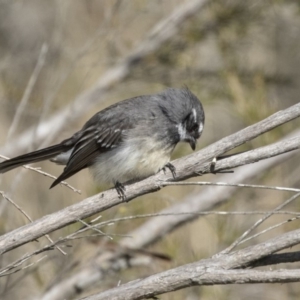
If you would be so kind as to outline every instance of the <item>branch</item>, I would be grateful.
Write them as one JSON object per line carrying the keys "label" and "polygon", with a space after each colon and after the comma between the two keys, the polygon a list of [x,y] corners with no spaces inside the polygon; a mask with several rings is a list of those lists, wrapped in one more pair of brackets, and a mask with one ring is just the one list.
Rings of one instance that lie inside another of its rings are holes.
{"label": "branch", "polygon": [[[0,238],[0,254],[36,239],[41,236],[75,222],[79,219],[83,219],[90,216],[122,203],[115,190],[110,190],[88,198],[78,203],[68,207],[58,212],[51,214],[6,234]],[[177,176],[176,180],[182,180],[205,173],[209,173],[211,162],[213,158],[234,148],[254,138],[263,133],[300,116],[300,103],[287,109],[274,114],[260,122],[246,128],[219,141],[204,149],[193,154],[174,161],[174,165],[177,171]],[[247,163],[251,163],[300,148],[300,137],[296,137],[288,140],[254,150],[222,160],[216,163],[215,171],[241,166]],[[162,188],[164,182],[174,180],[171,174],[166,175],[161,172],[139,182],[126,186],[126,194],[128,201],[145,194],[157,191]]]}
{"label": "branch", "polygon": [[293,246],[300,243],[300,230],[296,230],[284,234],[257,245],[248,247],[230,254],[221,255],[217,255],[212,258],[174,268],[148,277],[144,279],[132,281],[110,290],[84,299],[89,300],[96,300],[107,299],[122,300],[131,299],[129,300],[152,298],[158,295],[195,285],[231,284],[242,283],[253,283],[296,282],[300,282],[300,270],[287,270],[267,271],[245,270],[235,270],[247,266],[251,266],[254,262],[280,250]]}
{"label": "branch", "polygon": [[84,298],[86,300],[99,300],[106,299],[121,300],[150,299],[154,299],[155,296],[165,292],[175,291],[184,287],[207,285],[258,283],[275,283],[300,282],[300,270],[284,270],[268,271],[246,270],[225,270],[221,268],[205,268],[198,269],[196,264],[192,264],[184,268],[180,268],[180,271],[169,276],[173,278],[165,278],[165,274],[160,276],[154,275],[153,276],[143,280],[137,280],[132,283],[108,290],[107,292]]}

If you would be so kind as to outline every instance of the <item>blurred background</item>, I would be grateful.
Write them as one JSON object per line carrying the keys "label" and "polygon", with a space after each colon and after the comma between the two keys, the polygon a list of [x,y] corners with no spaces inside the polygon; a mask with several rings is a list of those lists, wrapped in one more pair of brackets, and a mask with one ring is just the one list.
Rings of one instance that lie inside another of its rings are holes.
{"label": "blurred background", "polygon": [[[129,74],[106,85],[109,70],[118,66],[141,46],[157,24],[191,1],[168,0],[79,0],[50,1],[42,0],[0,0],[0,154],[10,157],[60,141],[76,131],[97,111],[115,102],[138,95],[158,92],[168,87],[188,86],[202,101],[207,116],[204,132],[198,144],[198,150],[228,135],[257,122],[277,111],[299,102],[300,84],[300,2],[284,0],[262,1],[217,0],[211,1],[181,22],[177,33],[129,66]],[[149,247],[150,250],[170,255],[173,262],[155,262],[150,266],[135,268],[116,274],[92,289],[85,291],[83,295],[109,288],[128,281],[211,256],[225,248],[254,223],[260,216],[226,216],[210,215],[199,218],[181,227]],[[62,185],[50,191],[51,179],[35,172],[19,168],[0,177],[0,189],[26,211],[34,220],[68,206],[108,188],[94,184],[88,171],[82,171],[67,181],[83,193],[78,194]],[[53,285],[58,275],[67,278],[77,270],[69,267],[75,261],[80,265],[97,252],[99,243],[92,242],[87,238],[68,243],[73,247],[66,248],[67,256],[52,250],[43,261],[12,275],[0,278],[0,299],[32,299],[41,295]],[[298,299],[300,290],[298,283],[279,285],[265,285],[194,287],[161,296],[160,299]],[[157,193],[144,196],[130,203],[113,208],[101,214],[103,220],[156,212],[182,201],[191,193],[201,193],[202,187],[168,187]],[[223,205],[215,208],[222,211],[249,211],[270,210],[289,197],[287,193],[248,189],[239,189]],[[259,175],[247,183],[299,187],[299,155]],[[70,113],[79,102],[84,106],[85,92],[94,88],[100,82],[105,88],[95,94],[87,109],[80,112],[75,120],[66,121],[56,135],[39,138],[48,119],[62,111]],[[0,231],[1,235],[28,223],[27,219],[5,199],[0,198]],[[297,119],[242,146],[239,150],[253,149],[279,140],[299,127]],[[2,267],[47,243],[47,239],[40,239],[39,243],[34,242],[3,255],[0,261]],[[106,233],[115,234],[115,241],[142,224],[146,220],[140,219],[117,223],[104,229]],[[296,221],[257,238],[256,243],[299,226]],[[58,176],[62,168],[46,162],[37,164],[45,171]],[[63,237],[81,227],[76,224],[51,234],[52,238]],[[191,154],[190,146],[178,145],[173,158]],[[276,216],[267,222],[266,227],[287,219],[287,216]],[[206,176],[198,180],[217,181],[219,176]],[[297,201],[288,209],[298,211],[299,205]]]}

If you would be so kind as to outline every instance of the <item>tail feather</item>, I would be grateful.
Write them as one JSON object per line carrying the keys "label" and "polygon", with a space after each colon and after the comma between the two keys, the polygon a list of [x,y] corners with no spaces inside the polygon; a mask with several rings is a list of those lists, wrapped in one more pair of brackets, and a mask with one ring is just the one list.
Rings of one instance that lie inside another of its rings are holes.
{"label": "tail feather", "polygon": [[4,173],[20,166],[31,163],[46,160],[54,157],[60,153],[68,150],[71,147],[65,147],[67,146],[62,144],[58,144],[53,146],[52,146],[26,154],[18,156],[0,163],[0,173]]}

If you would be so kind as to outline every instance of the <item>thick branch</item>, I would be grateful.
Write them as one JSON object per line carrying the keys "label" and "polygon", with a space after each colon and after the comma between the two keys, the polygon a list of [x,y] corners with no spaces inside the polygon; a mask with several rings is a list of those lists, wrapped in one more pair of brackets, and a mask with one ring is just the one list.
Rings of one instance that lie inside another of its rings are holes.
{"label": "thick branch", "polygon": [[220,255],[194,263],[185,265],[153,275],[141,280],[137,280],[127,283],[103,293],[86,298],[89,300],[111,299],[118,300],[125,300],[146,299],[168,292],[188,287],[192,285],[207,285],[220,284],[243,283],[261,283],[284,282],[296,282],[300,281],[300,270],[294,270],[265,271],[243,270],[235,270],[247,266],[249,266],[257,260],[267,256],[273,253],[300,243],[300,230],[295,230],[269,240],[263,243],[240,250],[230,254]]}
{"label": "thick branch", "polygon": [[124,300],[153,299],[154,296],[162,293],[157,291],[169,292],[175,291],[184,287],[207,285],[258,283],[275,283],[298,282],[300,281],[300,270],[284,270],[268,271],[246,270],[225,270],[221,268],[198,268],[196,263],[180,269],[180,273],[173,274],[169,281],[163,275],[159,276],[155,275],[144,280],[139,280],[123,286],[108,290],[107,292],[85,298],[85,300],[103,300],[101,299]]}

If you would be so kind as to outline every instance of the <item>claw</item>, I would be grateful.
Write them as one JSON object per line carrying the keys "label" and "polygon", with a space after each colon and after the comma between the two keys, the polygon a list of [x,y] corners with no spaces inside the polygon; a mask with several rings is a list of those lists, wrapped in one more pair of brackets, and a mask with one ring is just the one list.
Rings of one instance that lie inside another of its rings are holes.
{"label": "claw", "polygon": [[166,172],[166,168],[168,168],[172,174],[172,175],[175,180],[176,176],[176,170],[175,166],[170,163],[168,163],[161,169],[165,172],[164,173]]}
{"label": "claw", "polygon": [[125,192],[126,189],[124,185],[121,183],[117,181],[115,184],[115,188],[118,194],[120,199],[122,199],[123,202],[127,202],[127,200]]}

